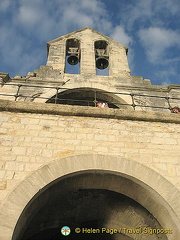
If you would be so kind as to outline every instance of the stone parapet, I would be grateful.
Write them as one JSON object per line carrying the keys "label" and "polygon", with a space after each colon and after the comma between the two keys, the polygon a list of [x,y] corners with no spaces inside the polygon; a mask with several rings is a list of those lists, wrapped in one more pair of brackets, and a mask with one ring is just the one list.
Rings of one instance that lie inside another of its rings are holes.
{"label": "stone parapet", "polygon": [[142,111],[126,109],[127,110],[121,109],[115,109],[109,108],[101,109],[93,107],[77,106],[68,105],[52,104],[37,103],[23,102],[17,102],[5,100],[0,100],[0,111],[21,112],[29,113],[46,114],[54,115],[73,116],[92,117],[96,118],[98,117],[102,118],[121,119],[125,120],[144,121],[156,122],[175,123],[180,124],[180,114],[157,112],[146,111]]}

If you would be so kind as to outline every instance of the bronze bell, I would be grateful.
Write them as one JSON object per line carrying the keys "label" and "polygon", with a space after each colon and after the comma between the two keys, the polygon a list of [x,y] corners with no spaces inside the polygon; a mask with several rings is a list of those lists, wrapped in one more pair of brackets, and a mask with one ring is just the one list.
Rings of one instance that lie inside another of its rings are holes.
{"label": "bronze bell", "polygon": [[70,65],[76,65],[79,61],[79,57],[78,59],[77,55],[73,55],[73,54],[69,56],[67,60]]}
{"label": "bronze bell", "polygon": [[97,68],[102,70],[103,69],[107,68],[109,64],[108,60],[106,59],[108,58],[102,57],[98,57],[96,61],[96,66]]}

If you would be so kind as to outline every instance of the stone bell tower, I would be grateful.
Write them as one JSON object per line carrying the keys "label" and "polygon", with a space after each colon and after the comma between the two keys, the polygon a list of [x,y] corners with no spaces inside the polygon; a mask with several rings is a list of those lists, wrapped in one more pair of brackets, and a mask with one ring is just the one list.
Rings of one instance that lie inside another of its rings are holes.
{"label": "stone bell tower", "polygon": [[66,55],[70,61],[74,58],[76,62],[71,62],[72,65],[80,61],[80,74],[85,75],[96,75],[96,68],[103,69],[109,66],[109,76],[116,77],[130,77],[130,72],[127,60],[127,48],[121,44],[95,31],[88,27],[87,27],[75,32],[56,39],[48,42],[48,55],[47,66],[51,66],[55,69],[61,70],[62,74],[65,70],[66,60]]}
{"label": "stone bell tower", "polygon": [[[138,240],[171,240],[180,239],[180,190],[179,182],[180,142],[179,113],[172,113],[172,107],[180,105],[180,85],[159,86],[151,84],[151,80],[130,74],[127,57],[128,49],[121,44],[88,27],[81,29],[58,38],[47,43],[48,56],[47,64],[23,76],[17,75],[12,78],[6,73],[0,73],[0,222],[0,240],[59,240],[65,237],[61,233],[62,226],[68,226],[72,233],[64,238],[81,240],[87,239]],[[97,102],[109,104],[107,108],[99,108]]]}

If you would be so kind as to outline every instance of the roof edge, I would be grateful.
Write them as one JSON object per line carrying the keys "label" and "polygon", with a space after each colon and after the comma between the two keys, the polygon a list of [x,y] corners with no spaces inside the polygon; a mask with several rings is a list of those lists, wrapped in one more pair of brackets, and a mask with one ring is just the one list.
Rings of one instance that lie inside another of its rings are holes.
{"label": "roof edge", "polygon": [[47,42],[48,47],[49,45],[58,41],[64,38],[67,38],[72,35],[76,33],[81,32],[87,29],[89,29],[93,32],[104,37],[104,38],[108,38],[107,39],[115,42],[120,45],[127,50],[129,50],[127,49],[129,48],[124,45],[113,39],[112,38],[101,33],[96,30],[95,30],[90,27],[87,26],[82,28],[67,34],[61,36],[52,40]]}

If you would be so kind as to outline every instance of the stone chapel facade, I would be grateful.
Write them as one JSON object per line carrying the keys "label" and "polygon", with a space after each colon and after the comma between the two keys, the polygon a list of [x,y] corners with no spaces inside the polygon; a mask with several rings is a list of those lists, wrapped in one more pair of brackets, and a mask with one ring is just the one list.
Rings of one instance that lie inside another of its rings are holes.
{"label": "stone chapel facade", "polygon": [[[71,239],[88,239],[147,240],[174,240],[180,238],[180,187],[179,183],[180,171],[180,115],[171,112],[172,108],[180,104],[180,85],[159,86],[151,84],[150,80],[130,74],[127,57],[128,48],[91,28],[87,27],[58,38],[47,43],[48,56],[47,64],[23,76],[17,75],[12,78],[6,73],[0,73],[1,88],[0,93],[0,201],[0,240],[54,240],[63,239],[61,228],[68,225],[71,229],[71,234],[65,237]],[[97,102],[104,102],[108,104],[109,108],[97,108]],[[119,233],[109,234],[107,229],[117,229]],[[91,233],[97,229],[101,232]],[[78,227],[81,233],[76,233]]]}

